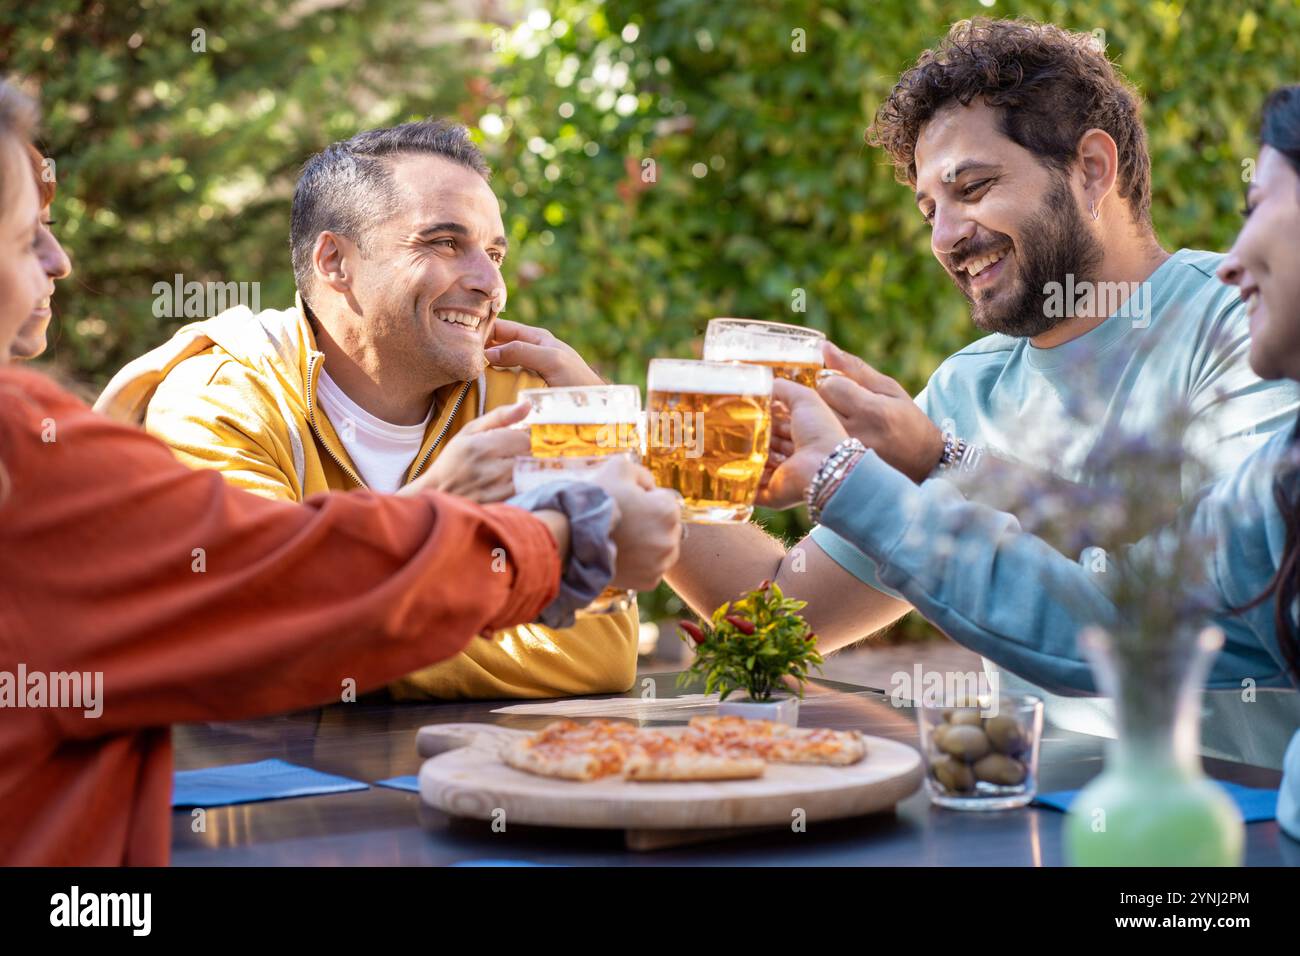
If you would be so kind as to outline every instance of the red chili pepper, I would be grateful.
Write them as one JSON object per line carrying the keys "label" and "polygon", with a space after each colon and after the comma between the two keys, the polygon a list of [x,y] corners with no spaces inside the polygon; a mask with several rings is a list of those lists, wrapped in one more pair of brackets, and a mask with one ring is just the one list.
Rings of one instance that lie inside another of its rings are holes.
{"label": "red chili pepper", "polygon": [[765,592],[771,587],[772,582],[770,579],[765,579],[761,584],[757,590]]}
{"label": "red chili pepper", "polygon": [[706,637],[702,629],[696,624],[690,621],[679,621],[679,628],[683,631],[697,644],[701,644],[705,641]]}
{"label": "red chili pepper", "polygon": [[804,638],[808,642],[815,642],[816,638],[815,632],[811,632]]}
{"label": "red chili pepper", "polygon": [[737,615],[726,615],[724,619],[744,634],[751,635],[755,632],[756,628],[753,622]]}

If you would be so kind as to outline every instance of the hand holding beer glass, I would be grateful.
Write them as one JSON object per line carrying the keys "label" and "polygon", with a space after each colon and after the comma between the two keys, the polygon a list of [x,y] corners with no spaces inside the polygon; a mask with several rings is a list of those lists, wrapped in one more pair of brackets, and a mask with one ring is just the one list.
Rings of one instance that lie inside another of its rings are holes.
{"label": "hand holding beer glass", "polygon": [[787,379],[815,389],[818,372],[824,367],[823,345],[827,339],[822,332],[804,327],[757,320],[729,318],[714,318],[708,323],[704,343],[703,356],[706,361],[736,361],[769,366],[777,377]]}
{"label": "hand holding beer glass", "polygon": [[520,425],[529,429],[531,456],[539,458],[590,456],[628,452],[639,458],[641,451],[641,400],[639,388],[630,384],[526,389],[519,391],[519,400],[529,402],[530,410]]}
{"label": "hand holding beer glass", "polygon": [[[780,323],[738,318],[716,318],[709,321],[704,342],[704,359],[718,361],[738,361],[769,366],[777,378],[791,381],[806,387],[816,389],[821,375],[833,374],[824,369],[826,336],[818,330]],[[787,411],[778,401],[773,410],[771,456],[767,466],[769,472],[793,451],[790,439],[790,424]],[[767,479],[768,474],[760,484],[760,497]]]}
{"label": "hand holding beer glass", "polygon": [[[591,471],[621,454],[635,463],[639,461],[641,446],[640,418],[641,410],[640,391],[636,386],[602,385],[528,389],[519,391],[519,400],[528,402],[530,410],[519,426],[529,429],[530,456],[516,457],[513,476],[515,492],[522,493],[549,481],[587,480]],[[635,598],[633,591],[608,588],[578,615],[613,613],[627,609]]]}
{"label": "hand holding beer glass", "polygon": [[772,369],[765,365],[655,358],[649,364],[647,396],[646,462],[658,486],[677,491],[682,497],[683,521],[705,523],[742,523],[750,517],[768,453],[771,429]]}

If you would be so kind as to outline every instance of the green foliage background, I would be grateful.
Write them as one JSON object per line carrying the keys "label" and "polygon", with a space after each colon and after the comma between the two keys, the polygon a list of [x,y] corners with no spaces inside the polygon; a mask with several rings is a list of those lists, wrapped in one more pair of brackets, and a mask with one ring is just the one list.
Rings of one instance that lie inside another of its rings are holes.
{"label": "green foliage background", "polygon": [[[271,0],[9,3],[0,14],[3,71],[27,81],[45,105],[44,151],[56,161],[59,188],[53,216],[78,271],[56,294],[57,326],[49,362],[92,386],[181,324],[154,318],[152,285],[182,272],[186,280],[260,281],[263,307],[280,306],[293,296],[286,227],[295,171],[310,152],[360,129],[432,114],[455,115],[473,127],[494,166],[512,242],[509,317],[548,326],[616,380],[642,383],[649,356],[694,354],[709,317],[731,315],[806,322],[916,390],[943,358],[975,337],[963,303],[929,253],[927,229],[881,155],[863,145],[863,129],[900,72],[962,17],[1024,15],[1103,35],[1109,53],[1147,98],[1157,228],[1166,247],[1226,248],[1234,233],[1256,113],[1268,89],[1297,79],[1300,4],[1293,0],[1037,0],[985,3],[944,0],[722,0],[559,0],[543,4],[398,0],[288,5]],[[778,516],[775,528],[797,534],[799,517]],[[794,312],[799,289],[807,311]]]}

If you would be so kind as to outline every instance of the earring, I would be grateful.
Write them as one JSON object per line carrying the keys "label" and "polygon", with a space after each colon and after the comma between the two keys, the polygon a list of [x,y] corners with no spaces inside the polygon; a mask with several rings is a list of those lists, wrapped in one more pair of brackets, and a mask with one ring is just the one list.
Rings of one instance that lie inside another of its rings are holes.
{"label": "earring", "polygon": [[1092,217],[1094,221],[1099,220],[1099,212],[1096,210],[1094,201],[1090,199],[1089,206],[1089,210]]}

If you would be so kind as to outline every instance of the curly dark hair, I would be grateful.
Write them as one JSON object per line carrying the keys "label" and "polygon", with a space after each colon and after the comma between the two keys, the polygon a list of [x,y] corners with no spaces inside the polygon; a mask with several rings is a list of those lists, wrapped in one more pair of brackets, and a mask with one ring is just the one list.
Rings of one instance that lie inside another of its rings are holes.
{"label": "curly dark hair", "polygon": [[1039,158],[1045,166],[1062,172],[1074,161],[1079,140],[1091,128],[1107,131],[1117,144],[1119,195],[1128,201],[1134,222],[1151,227],[1150,162],[1145,131],[1140,115],[1140,95],[1107,58],[1093,34],[1072,32],[1030,20],[978,18],[956,22],[937,48],[926,50],[902,76],[878,111],[866,135],[867,143],[885,149],[894,163],[899,182],[916,185],[915,145],[923,126],[942,108],[952,102],[968,105],[977,97],[1000,112],[999,126],[1007,137]]}

